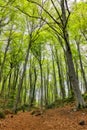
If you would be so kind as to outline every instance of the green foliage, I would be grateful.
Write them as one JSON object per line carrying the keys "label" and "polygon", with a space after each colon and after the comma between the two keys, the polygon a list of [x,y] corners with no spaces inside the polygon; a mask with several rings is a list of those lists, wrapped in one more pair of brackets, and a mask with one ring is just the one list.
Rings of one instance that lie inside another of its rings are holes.
{"label": "green foliage", "polygon": [[46,108],[49,109],[55,108],[63,106],[63,100],[59,99],[55,101],[50,104],[47,105]]}
{"label": "green foliage", "polygon": [[0,111],[0,118],[3,119],[5,118],[5,116],[4,112]]}
{"label": "green foliage", "polygon": [[79,2],[78,4],[74,5],[73,10],[70,16],[69,25],[69,29],[71,33],[69,34],[72,35],[72,39],[74,37],[75,38],[76,37],[80,37],[81,35],[81,31],[84,31],[85,32],[87,28],[86,24],[87,20],[87,4],[83,2]]}
{"label": "green foliage", "polygon": [[63,99],[63,101],[65,104],[69,103],[73,103],[75,100],[75,98],[73,96],[68,98]]}
{"label": "green foliage", "polygon": [[49,109],[60,107],[63,107],[65,105],[70,104],[74,102],[75,102],[75,98],[73,97],[68,97],[70,98],[60,99],[59,99],[55,101],[50,104],[47,105],[46,108]]}
{"label": "green foliage", "polygon": [[83,94],[82,95],[85,101],[87,101],[87,93]]}

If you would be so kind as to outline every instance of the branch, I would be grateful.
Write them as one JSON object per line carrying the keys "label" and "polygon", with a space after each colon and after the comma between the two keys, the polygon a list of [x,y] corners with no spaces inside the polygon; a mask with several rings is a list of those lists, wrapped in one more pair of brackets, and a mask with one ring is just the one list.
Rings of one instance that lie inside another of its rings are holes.
{"label": "branch", "polygon": [[66,20],[66,22],[64,28],[68,27],[67,26],[70,15],[69,13]]}
{"label": "branch", "polygon": [[69,15],[70,13],[69,8],[67,2],[67,0],[65,0],[66,8],[68,12]]}
{"label": "branch", "polygon": [[50,23],[46,21],[47,20],[42,17],[37,16],[33,16],[29,14],[26,12],[25,13],[23,9],[22,11],[19,7],[14,7],[23,13],[24,14],[31,18],[38,19],[42,20],[43,21],[54,31],[56,32],[54,33],[56,33],[62,37],[63,39],[63,36],[57,31],[58,30],[54,28]]}
{"label": "branch", "polygon": [[57,20],[56,22],[56,18],[55,20],[52,15],[41,5],[37,2],[31,0],[27,0],[27,1],[37,5],[44,10],[45,13],[49,15],[47,16],[51,16],[49,17],[54,21],[55,21],[56,24],[60,25],[60,24]]}
{"label": "branch", "polygon": [[67,0],[65,0],[66,8],[68,12],[68,15],[66,21],[64,29],[65,28],[66,28],[68,21],[70,15],[69,6],[68,8]]}
{"label": "branch", "polygon": [[53,0],[51,0],[52,3],[58,15],[61,22],[63,23],[61,16],[59,13],[59,12],[54,3]]}

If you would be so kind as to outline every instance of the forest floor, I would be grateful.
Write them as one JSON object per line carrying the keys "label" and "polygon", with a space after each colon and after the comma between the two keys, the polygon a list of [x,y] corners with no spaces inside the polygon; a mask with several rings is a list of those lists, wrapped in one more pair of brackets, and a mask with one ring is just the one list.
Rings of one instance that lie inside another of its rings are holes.
{"label": "forest floor", "polygon": [[[76,111],[71,108],[74,108],[69,105],[63,107],[52,109],[46,110],[42,115],[36,114],[32,115],[31,112],[20,112],[16,115],[7,115],[5,119],[0,119],[0,130],[87,130],[87,108],[83,110]],[[83,122],[82,125],[80,125],[81,121]]]}

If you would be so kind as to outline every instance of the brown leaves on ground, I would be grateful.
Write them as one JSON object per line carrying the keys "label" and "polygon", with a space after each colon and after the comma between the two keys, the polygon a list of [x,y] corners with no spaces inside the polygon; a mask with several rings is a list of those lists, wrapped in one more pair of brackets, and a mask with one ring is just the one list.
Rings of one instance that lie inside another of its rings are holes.
{"label": "brown leaves on ground", "polygon": [[47,110],[43,113],[42,114],[38,114],[38,115],[37,117],[34,113],[34,115],[31,114],[31,112],[19,113],[16,115],[7,115],[6,119],[0,119],[0,130],[87,130],[87,109],[82,110],[78,111],[73,111],[71,107],[69,106],[65,106],[67,107],[53,109]]}

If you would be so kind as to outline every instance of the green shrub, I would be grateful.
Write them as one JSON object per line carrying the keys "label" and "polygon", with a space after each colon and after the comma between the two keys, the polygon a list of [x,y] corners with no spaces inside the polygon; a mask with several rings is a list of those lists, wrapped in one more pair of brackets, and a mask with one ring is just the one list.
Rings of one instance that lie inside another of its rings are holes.
{"label": "green shrub", "polygon": [[73,103],[75,100],[73,96],[68,98],[63,99],[63,102],[66,103]]}
{"label": "green shrub", "polygon": [[0,118],[4,119],[5,117],[5,116],[4,112],[0,111]]}
{"label": "green shrub", "polygon": [[87,100],[87,93],[82,94],[83,97],[86,102]]}

